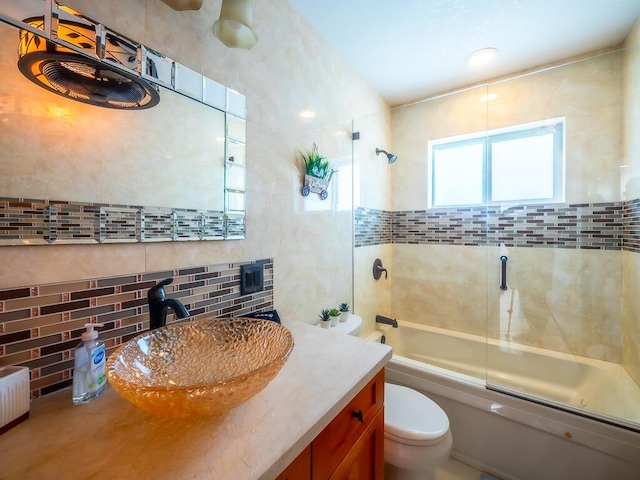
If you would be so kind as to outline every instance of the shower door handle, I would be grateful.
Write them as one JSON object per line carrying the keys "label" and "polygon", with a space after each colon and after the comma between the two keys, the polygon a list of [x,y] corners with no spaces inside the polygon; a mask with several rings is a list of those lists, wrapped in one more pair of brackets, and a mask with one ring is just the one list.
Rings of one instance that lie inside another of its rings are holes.
{"label": "shower door handle", "polygon": [[508,257],[506,255],[502,255],[500,258],[501,264],[501,281],[500,288],[502,291],[506,291],[508,289],[506,279],[506,271],[507,261]]}

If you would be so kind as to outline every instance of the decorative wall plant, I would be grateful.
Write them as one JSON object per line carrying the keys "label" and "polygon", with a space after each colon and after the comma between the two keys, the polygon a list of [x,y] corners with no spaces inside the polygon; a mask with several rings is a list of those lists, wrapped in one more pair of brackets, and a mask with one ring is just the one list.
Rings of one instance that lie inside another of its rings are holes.
{"label": "decorative wall plant", "polygon": [[304,183],[301,194],[306,198],[311,192],[316,193],[320,196],[321,200],[325,200],[328,196],[327,189],[334,171],[330,167],[328,160],[319,153],[317,144],[314,142],[312,148],[300,153],[301,160],[305,175],[304,179]]}

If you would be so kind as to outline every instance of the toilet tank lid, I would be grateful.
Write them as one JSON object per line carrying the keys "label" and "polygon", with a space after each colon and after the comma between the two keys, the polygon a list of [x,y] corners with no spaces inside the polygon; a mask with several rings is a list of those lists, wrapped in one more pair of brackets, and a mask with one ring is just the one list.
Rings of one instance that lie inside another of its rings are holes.
{"label": "toilet tank lid", "polygon": [[419,392],[403,386],[385,383],[385,432],[400,442],[404,439],[413,444],[422,443],[428,444],[446,435],[449,430],[449,420],[442,408],[429,398]]}

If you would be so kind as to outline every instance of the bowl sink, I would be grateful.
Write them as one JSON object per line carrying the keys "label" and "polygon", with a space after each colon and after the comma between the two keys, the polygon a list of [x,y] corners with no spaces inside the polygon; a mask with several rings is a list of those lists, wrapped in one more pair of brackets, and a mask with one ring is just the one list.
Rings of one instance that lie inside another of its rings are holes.
{"label": "bowl sink", "polygon": [[274,378],[286,361],[293,348],[293,337],[289,330],[277,323],[267,320],[243,318],[214,318],[174,324],[141,334],[120,347],[112,353],[107,362],[107,375],[110,384],[125,400],[150,413],[172,418],[211,417],[220,416],[257,394]]}

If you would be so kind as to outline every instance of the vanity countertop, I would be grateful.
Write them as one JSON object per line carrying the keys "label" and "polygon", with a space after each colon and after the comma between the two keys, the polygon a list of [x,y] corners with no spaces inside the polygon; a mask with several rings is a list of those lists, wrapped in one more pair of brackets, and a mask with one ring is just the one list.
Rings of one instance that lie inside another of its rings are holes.
{"label": "vanity countertop", "polygon": [[296,322],[284,323],[294,336],[294,350],[280,372],[264,390],[219,420],[169,421],[143,412],[125,401],[109,385],[102,395],[87,405],[73,406],[69,388],[31,402],[30,419],[0,436],[0,476],[1,480],[50,478],[79,479],[125,478],[148,479],[271,479],[278,475],[318,434],[391,358],[391,348],[385,345]]}

